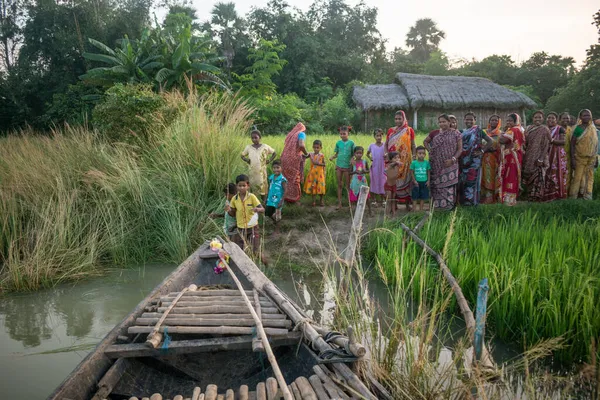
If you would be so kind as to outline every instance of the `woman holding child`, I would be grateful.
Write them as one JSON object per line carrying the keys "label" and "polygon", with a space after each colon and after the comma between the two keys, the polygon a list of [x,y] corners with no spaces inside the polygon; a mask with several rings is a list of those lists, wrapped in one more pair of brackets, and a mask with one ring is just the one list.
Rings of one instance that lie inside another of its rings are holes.
{"label": "woman holding child", "polygon": [[410,171],[410,165],[415,156],[415,141],[414,143],[415,134],[413,128],[409,127],[404,111],[400,110],[395,113],[395,122],[396,126],[389,129],[387,133],[387,137],[385,143],[385,153],[398,152],[400,157],[400,162],[396,184],[396,200],[406,204],[408,209],[410,207],[411,197],[412,181]]}
{"label": "woman holding child", "polygon": [[462,144],[462,135],[458,130],[451,128],[449,115],[443,114],[438,117],[438,121],[440,129],[430,132],[424,141],[424,145],[430,154],[432,195],[434,208],[438,208],[444,210],[451,210],[456,205],[456,195],[459,176],[459,170],[458,159],[463,151]]}

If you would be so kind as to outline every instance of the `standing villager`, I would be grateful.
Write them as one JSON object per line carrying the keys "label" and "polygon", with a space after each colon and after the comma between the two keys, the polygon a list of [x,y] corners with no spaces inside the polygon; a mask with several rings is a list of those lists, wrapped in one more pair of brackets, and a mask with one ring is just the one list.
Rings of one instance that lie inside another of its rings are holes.
{"label": "standing villager", "polygon": [[521,179],[522,153],[522,147],[524,143],[524,137],[520,122],[519,114],[513,113],[507,117],[507,130],[499,137],[500,149],[500,165],[498,169],[498,177],[500,189],[499,201],[506,205],[511,206],[515,205],[517,201],[517,196],[519,192]]}
{"label": "standing villager", "polygon": [[416,154],[414,139],[415,135],[414,130],[409,126],[404,111],[400,110],[395,113],[395,122],[396,126],[388,129],[385,145],[386,154],[393,152],[398,152],[400,157],[400,165],[398,171],[398,175],[396,179],[396,200],[401,203],[405,203],[408,211],[410,209],[411,201],[411,196],[412,182],[410,172],[410,165]]}
{"label": "standing villager", "polygon": [[489,120],[486,132],[492,143],[485,149],[482,157],[481,178],[481,185],[480,202],[483,204],[493,204],[498,202],[500,190],[498,178],[498,174],[500,147],[498,139],[502,133],[501,128],[501,118],[497,115],[492,115]]}
{"label": "standing villager", "polygon": [[275,159],[276,153],[274,149],[268,145],[261,143],[261,133],[258,129],[254,128],[251,133],[252,144],[246,146],[241,155],[242,160],[250,165],[248,174],[250,179],[251,189],[255,195],[260,195],[263,201],[265,201],[265,197],[268,191],[267,172],[267,165]]}
{"label": "standing villager", "polygon": [[298,123],[287,135],[284,144],[284,148],[282,152],[281,158],[283,173],[288,182],[285,193],[284,200],[291,203],[297,202],[300,198],[301,194],[301,184],[303,177],[305,156],[307,156],[305,127],[302,123]]}
{"label": "standing villager", "polygon": [[564,112],[560,114],[560,122],[559,120],[560,125],[565,131],[565,144],[564,148],[566,153],[567,161],[567,193],[568,195],[568,190],[570,186],[571,176],[572,176],[571,165],[570,159],[571,159],[570,147],[570,143],[572,136],[572,128],[570,124],[571,117],[568,112]]}
{"label": "standing villager", "polygon": [[546,175],[544,201],[551,201],[559,199],[565,199],[568,193],[567,184],[567,166],[568,162],[565,147],[565,130],[562,126],[558,125],[558,113],[552,112],[547,115],[547,125],[551,134],[551,146],[549,154],[549,166]]}
{"label": "standing villager", "polygon": [[453,129],[458,130],[458,122],[457,117],[451,114],[449,115],[448,115],[450,122],[450,129]]}
{"label": "standing villager", "polygon": [[456,193],[459,175],[458,158],[462,152],[462,136],[460,132],[455,129],[450,128],[450,119],[448,115],[443,114],[438,117],[438,121],[440,129],[430,132],[424,141],[424,145],[430,153],[431,173],[431,180],[433,207],[445,210],[451,210],[456,205]]}
{"label": "standing villager", "polygon": [[464,118],[465,128],[462,133],[462,151],[459,158],[459,175],[458,194],[460,204],[468,206],[478,205],[480,200],[481,167],[483,151],[482,141],[486,142],[486,149],[492,145],[492,141],[485,131],[476,124],[476,117],[474,113],[468,112]]}
{"label": "standing villager", "polygon": [[571,185],[569,189],[569,197],[574,198],[581,197],[587,200],[591,200],[594,180],[594,169],[597,165],[598,137],[596,129],[593,123],[592,114],[589,109],[580,110],[578,123],[573,130],[570,143],[571,155],[571,168],[573,172],[572,176]]}
{"label": "standing villager", "polygon": [[551,146],[551,136],[550,131],[547,126],[543,125],[544,119],[544,113],[541,111],[536,111],[533,116],[533,124],[527,127],[525,134],[525,142],[523,160],[522,179],[527,192],[529,201],[536,202],[540,202],[544,200],[545,178],[549,165],[549,154]]}
{"label": "standing villager", "polygon": [[[374,132],[375,143],[373,143],[368,147],[367,156],[372,161],[370,179],[370,193],[377,197],[381,198],[382,205],[385,201],[385,184],[386,180],[385,171],[385,155],[386,149],[383,142],[383,131],[381,128],[377,128]],[[377,205],[376,201],[373,205]]]}

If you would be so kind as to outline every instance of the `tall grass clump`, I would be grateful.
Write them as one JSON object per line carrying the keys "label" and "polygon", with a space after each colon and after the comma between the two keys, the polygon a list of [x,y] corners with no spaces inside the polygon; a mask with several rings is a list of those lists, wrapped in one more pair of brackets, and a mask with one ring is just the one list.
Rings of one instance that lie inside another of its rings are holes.
{"label": "tall grass clump", "polygon": [[199,98],[193,93],[186,98],[177,93],[165,93],[164,100],[182,110],[180,116],[170,125],[157,124],[142,140],[120,142],[89,129],[66,127],[47,136],[39,136],[29,130],[0,139],[0,289],[5,290],[29,290],[70,279],[76,279],[99,273],[103,265],[118,264],[123,265],[154,261],[176,262],[182,260],[203,239],[215,233],[217,227],[206,215],[220,206],[223,186],[242,168],[239,153],[244,142],[243,135],[251,129],[250,109],[237,98],[216,94]]}
{"label": "tall grass clump", "polygon": [[[436,213],[420,234],[433,248],[444,254],[447,263],[460,284],[470,304],[475,305],[478,281],[488,277],[490,286],[490,299],[488,303],[488,321],[492,332],[501,339],[523,343],[535,343],[541,340],[562,337],[567,347],[555,353],[558,360],[566,362],[586,362],[590,347],[600,331],[600,239],[600,204],[596,202],[563,201],[542,205],[524,204],[514,208],[494,206],[458,210],[451,235],[447,235],[451,221],[451,214]],[[382,273],[389,280],[399,285],[407,285],[409,276],[417,268],[423,268],[425,285],[412,287],[413,298],[432,297],[437,285],[438,268],[434,261],[427,257],[424,267],[420,262],[424,252],[412,242],[403,243],[403,232],[392,225],[390,231],[381,231],[371,234],[366,245],[366,253],[383,266]],[[401,259],[401,274],[396,269],[397,258]]]}

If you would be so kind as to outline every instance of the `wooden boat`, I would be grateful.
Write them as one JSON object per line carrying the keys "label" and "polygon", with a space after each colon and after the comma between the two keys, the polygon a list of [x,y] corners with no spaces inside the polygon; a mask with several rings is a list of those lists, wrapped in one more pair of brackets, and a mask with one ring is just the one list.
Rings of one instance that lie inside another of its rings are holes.
{"label": "wooden boat", "polygon": [[[110,332],[48,398],[52,400],[153,399],[192,399],[196,400],[269,399],[281,398],[283,390],[273,375],[273,368],[267,360],[247,305],[228,271],[218,274],[213,270],[219,257],[206,243],[198,249],[159,285],[117,326]],[[327,333],[308,319],[301,309],[272,283],[237,245],[223,242],[223,249],[230,257],[229,268],[238,278],[261,321],[289,392],[296,399],[378,398],[371,390],[349,367],[347,363],[356,361],[364,348],[345,337],[337,336],[327,343],[321,334]],[[168,313],[161,325],[157,349],[145,341],[164,312]],[[382,387],[371,379],[369,383],[376,389]]]}

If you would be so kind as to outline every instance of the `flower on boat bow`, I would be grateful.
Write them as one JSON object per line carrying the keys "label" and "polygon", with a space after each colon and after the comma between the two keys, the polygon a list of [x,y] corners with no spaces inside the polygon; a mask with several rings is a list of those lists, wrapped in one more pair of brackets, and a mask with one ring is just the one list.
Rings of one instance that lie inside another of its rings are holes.
{"label": "flower on boat bow", "polygon": [[222,249],[222,244],[219,240],[215,238],[210,243],[210,248],[211,250],[216,252]]}
{"label": "flower on boat bow", "polygon": [[216,265],[213,269],[216,274],[220,274],[224,272],[227,266],[229,260],[229,256],[222,248],[222,243],[216,239],[213,239],[210,243],[211,250],[218,253],[219,259],[216,263]]}

